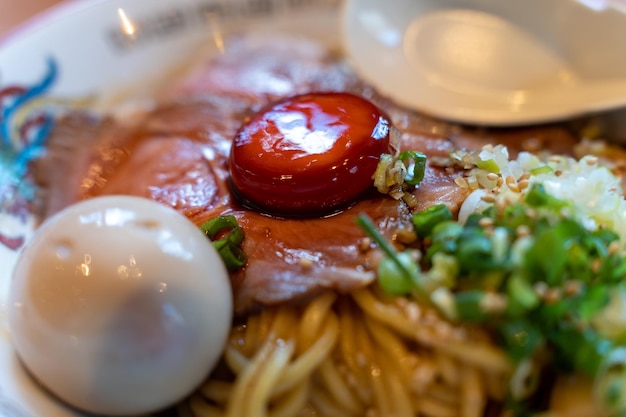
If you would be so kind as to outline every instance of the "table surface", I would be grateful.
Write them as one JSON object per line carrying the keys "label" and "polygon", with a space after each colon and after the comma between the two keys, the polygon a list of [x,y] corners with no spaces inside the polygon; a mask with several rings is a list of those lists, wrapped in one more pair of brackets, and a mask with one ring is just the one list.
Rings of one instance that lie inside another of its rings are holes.
{"label": "table surface", "polygon": [[38,13],[58,3],[62,3],[62,0],[0,0],[0,38],[17,25]]}

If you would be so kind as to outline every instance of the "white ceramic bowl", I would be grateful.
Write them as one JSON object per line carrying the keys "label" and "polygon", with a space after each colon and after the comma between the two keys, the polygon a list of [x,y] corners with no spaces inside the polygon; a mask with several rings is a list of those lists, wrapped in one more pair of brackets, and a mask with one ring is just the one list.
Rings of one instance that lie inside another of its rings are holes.
{"label": "white ceramic bowl", "polygon": [[441,118],[471,124],[494,125],[515,125],[550,122],[626,106],[626,54],[617,51],[626,51],[626,17],[623,0],[535,0],[513,1],[491,0],[348,0],[345,15],[345,43],[347,54],[356,70],[367,81],[397,102]]}
{"label": "white ceramic bowl", "polygon": [[[55,75],[43,93],[44,97],[66,100],[88,100],[91,108],[106,110],[128,98],[137,100],[154,95],[160,82],[200,55],[216,52],[216,39],[230,32],[244,29],[252,31],[278,31],[290,34],[296,33],[314,37],[326,42],[338,42],[337,18],[341,0],[313,0],[301,1],[279,0],[126,0],[122,2],[110,0],[82,0],[65,3],[31,20],[0,41],[0,90],[8,86],[36,87],[47,75]],[[17,253],[16,247],[29,236],[34,223],[22,201],[2,193],[2,186],[22,175],[11,161],[0,159],[0,417],[76,417],[76,412],[56,401],[40,389],[26,373],[14,354],[7,326],[6,305],[8,284]],[[14,146],[19,151],[21,144],[0,142],[1,156]]]}

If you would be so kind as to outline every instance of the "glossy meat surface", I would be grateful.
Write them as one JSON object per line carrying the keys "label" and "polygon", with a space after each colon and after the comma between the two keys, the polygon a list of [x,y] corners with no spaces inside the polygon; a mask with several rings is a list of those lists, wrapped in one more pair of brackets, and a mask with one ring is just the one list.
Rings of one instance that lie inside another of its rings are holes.
{"label": "glossy meat surface", "polygon": [[[246,234],[243,247],[248,257],[247,266],[232,275],[236,312],[245,312],[257,306],[302,299],[328,289],[348,291],[371,282],[378,252],[364,248],[364,234],[355,223],[355,217],[362,211],[370,216],[390,240],[400,229],[410,229],[410,209],[401,201],[373,192],[340,213],[328,217],[304,219],[280,219],[242,208],[232,197],[228,184],[228,158],[232,140],[243,121],[262,106],[278,98],[314,91],[347,91],[370,99],[385,111],[402,134],[401,148],[422,151],[430,157],[444,157],[459,147],[478,148],[487,143],[505,142],[513,152],[524,148],[529,140],[571,151],[574,139],[562,129],[553,127],[497,132],[470,130],[439,122],[398,107],[378,95],[352,75],[336,57],[315,43],[296,39],[249,39],[231,38],[228,54],[217,56],[171,89],[168,101],[133,126],[123,126],[110,120],[101,120],[75,113],[60,121],[50,142],[48,154],[35,165],[35,173],[42,186],[42,216],[46,217],[77,200],[105,194],[129,194],[147,197],[173,207],[198,224],[217,215],[235,214]],[[460,173],[429,165],[424,180],[415,192],[419,209],[443,202],[456,212],[467,193],[453,181]]]}

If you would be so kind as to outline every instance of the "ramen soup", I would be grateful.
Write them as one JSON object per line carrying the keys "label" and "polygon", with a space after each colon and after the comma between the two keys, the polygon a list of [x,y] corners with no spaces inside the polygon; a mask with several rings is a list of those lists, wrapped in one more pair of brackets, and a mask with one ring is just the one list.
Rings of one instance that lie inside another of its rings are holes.
{"label": "ramen soup", "polygon": [[[476,129],[445,123],[396,105],[360,80],[334,51],[307,39],[241,35],[227,39],[228,54],[213,57],[170,87],[155,108],[131,122],[75,111],[60,119],[48,143],[47,153],[32,165],[40,190],[38,209],[43,220],[78,202],[111,195],[139,196],[170,207],[207,233],[227,262],[233,305],[227,316],[231,333],[221,345],[221,358],[210,366],[203,362],[203,381],[167,412],[183,416],[505,416],[544,412],[551,416],[621,415],[626,384],[623,343],[626,334],[624,205],[619,177],[623,152],[602,144],[583,141],[561,125],[507,129]],[[216,324],[204,323],[191,333],[211,334]],[[106,407],[89,411],[114,414],[118,411]],[[53,393],[54,383],[41,380]],[[213,298],[231,297],[228,290]]]}

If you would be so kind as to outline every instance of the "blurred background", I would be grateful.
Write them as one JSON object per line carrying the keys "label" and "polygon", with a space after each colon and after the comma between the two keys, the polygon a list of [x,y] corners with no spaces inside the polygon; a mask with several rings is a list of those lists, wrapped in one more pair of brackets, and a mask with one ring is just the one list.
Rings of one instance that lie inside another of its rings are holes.
{"label": "blurred background", "polygon": [[0,37],[4,36],[8,31],[16,25],[37,13],[57,3],[61,3],[61,0],[0,0]]}

